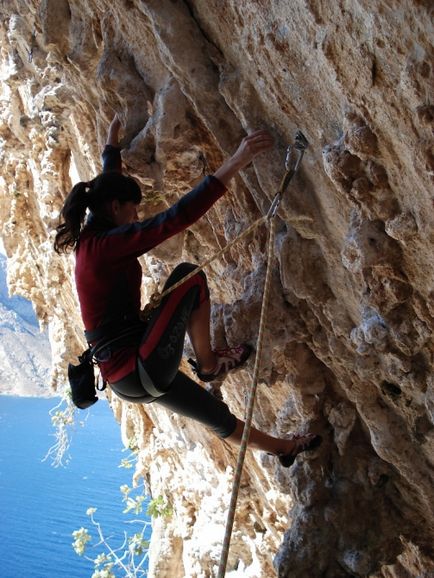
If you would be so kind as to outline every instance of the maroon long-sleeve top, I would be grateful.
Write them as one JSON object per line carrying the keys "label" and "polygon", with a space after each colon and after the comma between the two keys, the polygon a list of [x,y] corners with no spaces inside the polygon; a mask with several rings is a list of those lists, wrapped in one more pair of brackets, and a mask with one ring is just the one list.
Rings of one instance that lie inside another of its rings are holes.
{"label": "maroon long-sleeve top", "polygon": [[[138,258],[165,240],[184,230],[199,219],[224,193],[226,189],[220,181],[212,176],[207,176],[193,189],[167,210],[142,221],[117,227],[110,222],[97,219],[91,216],[80,236],[76,252],[75,280],[79,298],[83,322],[86,330],[91,331],[110,321],[125,318],[138,318],[141,306],[140,297],[142,271]],[[104,378],[114,383],[135,369],[137,347],[132,346],[115,351],[109,360],[99,363]]]}

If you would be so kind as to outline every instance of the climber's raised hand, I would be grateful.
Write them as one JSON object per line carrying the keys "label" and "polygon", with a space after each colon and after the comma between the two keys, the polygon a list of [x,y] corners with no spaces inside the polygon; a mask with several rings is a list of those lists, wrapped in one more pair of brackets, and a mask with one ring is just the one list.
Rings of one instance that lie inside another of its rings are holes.
{"label": "climber's raised hand", "polygon": [[273,144],[273,140],[270,134],[265,130],[258,130],[243,138],[237,150],[232,158],[239,164],[239,170],[246,166],[260,153],[271,148]]}
{"label": "climber's raised hand", "polygon": [[106,141],[106,145],[111,145],[117,147],[119,146],[119,133],[121,126],[121,122],[118,114],[115,114],[110,124]]}
{"label": "climber's raised hand", "polygon": [[245,137],[244,137],[234,155],[227,160],[213,175],[226,186],[234,175],[239,171],[247,166],[259,154],[269,149],[273,146],[273,140],[270,134],[265,130],[258,130]]}

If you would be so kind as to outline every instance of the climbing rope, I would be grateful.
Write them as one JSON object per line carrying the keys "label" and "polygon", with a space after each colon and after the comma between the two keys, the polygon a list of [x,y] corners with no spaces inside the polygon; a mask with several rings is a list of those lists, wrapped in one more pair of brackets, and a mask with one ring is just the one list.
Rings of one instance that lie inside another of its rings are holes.
{"label": "climbing rope", "polygon": [[271,277],[275,229],[275,216],[270,217],[270,223],[268,240],[267,265],[263,298],[262,303],[260,319],[252,384],[249,394],[246,411],[244,428],[238,455],[231,496],[225,531],[220,562],[218,570],[217,578],[224,578],[226,568],[235,513],[244,461],[250,433],[260,366],[262,354],[263,338],[271,285]]}
{"label": "climbing rope", "polygon": [[227,518],[221,556],[217,574],[217,578],[224,578],[225,575],[236,508],[243,467],[250,433],[262,354],[264,330],[267,320],[267,312],[271,287],[273,252],[274,254],[275,220],[276,212],[283,194],[292,178],[298,169],[308,143],[301,131],[297,131],[295,147],[298,152],[297,159],[291,165],[291,148],[288,149],[285,165],[286,171],[280,187],[267,215],[270,224],[269,229],[267,257],[267,265],[260,319],[252,384],[248,399],[243,433],[239,450],[232,488],[231,497]]}
{"label": "climbing rope", "polygon": [[262,354],[264,330],[267,322],[267,312],[271,287],[273,252],[274,254],[275,221],[276,213],[283,195],[291,180],[298,169],[308,144],[307,140],[301,132],[297,130],[294,147],[297,152],[297,157],[293,159],[293,148],[288,146],[285,164],[286,171],[279,188],[266,215],[258,219],[253,223],[242,233],[220,250],[182,279],[161,293],[155,293],[151,296],[150,301],[141,314],[147,318],[153,309],[157,307],[161,300],[216,259],[225,253],[235,244],[247,236],[262,223],[269,221],[269,231],[267,245],[267,265],[256,349],[255,362],[251,387],[247,403],[245,422],[236,465],[222,549],[217,578],[224,578],[226,571],[227,562],[242,472],[250,433]]}
{"label": "climbing rope", "polygon": [[220,250],[180,280],[161,293],[157,292],[151,295],[149,303],[144,308],[141,314],[142,319],[147,319],[152,311],[154,309],[160,304],[161,300],[192,277],[198,273],[212,262],[228,251],[231,247],[251,233],[254,229],[267,220],[268,216],[267,214],[254,222],[242,233],[226,245]]}

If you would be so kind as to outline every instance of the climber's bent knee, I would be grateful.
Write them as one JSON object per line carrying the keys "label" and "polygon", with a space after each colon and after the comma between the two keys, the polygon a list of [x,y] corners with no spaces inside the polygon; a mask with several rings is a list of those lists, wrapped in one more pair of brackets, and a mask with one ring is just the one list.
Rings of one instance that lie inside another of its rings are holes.
{"label": "climber's bent knee", "polygon": [[[209,292],[206,275],[203,271],[200,271],[190,279],[188,283],[189,286],[197,286],[199,290],[197,301],[194,306],[194,309],[203,302],[209,299]],[[164,286],[163,291],[167,289],[195,270],[198,266],[187,262],[183,262],[174,269],[168,278]]]}

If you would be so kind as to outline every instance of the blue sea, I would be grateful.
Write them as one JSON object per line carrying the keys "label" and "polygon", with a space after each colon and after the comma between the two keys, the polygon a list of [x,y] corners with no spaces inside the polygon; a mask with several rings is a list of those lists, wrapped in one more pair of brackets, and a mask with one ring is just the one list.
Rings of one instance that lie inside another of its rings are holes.
{"label": "blue sea", "polygon": [[[0,542],[1,578],[90,578],[94,570],[93,563],[77,555],[72,548],[72,532],[83,526],[90,530],[93,545],[99,542],[85,511],[90,507],[98,508],[94,517],[100,522],[105,534],[112,537],[110,544],[116,546],[122,543],[124,530],[131,535],[143,527],[127,523],[128,515],[122,513],[124,506],[119,488],[123,483],[131,487],[132,469],[118,468],[122,459],[128,457],[123,448],[120,437],[120,430],[106,401],[102,400],[78,415],[80,422],[86,416],[83,426],[74,426],[70,451],[71,459],[66,467],[55,468],[43,459],[54,440],[49,410],[57,404],[57,399],[25,398],[0,396]],[[104,549],[88,547],[86,553],[94,559]],[[115,576],[124,576],[119,572],[115,572]]]}

